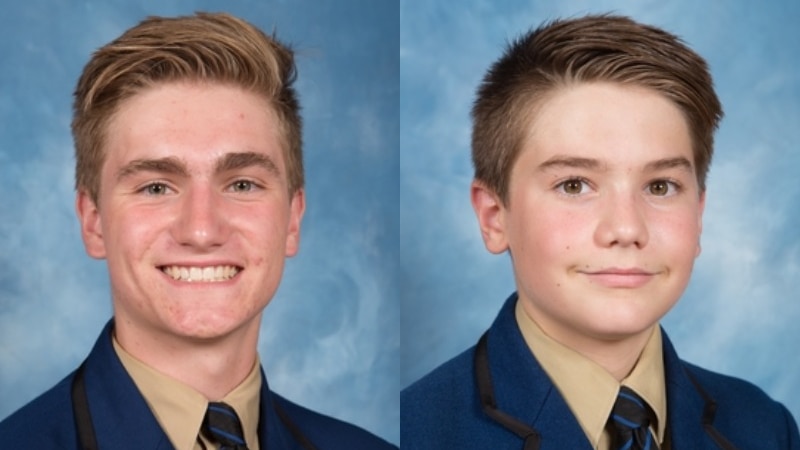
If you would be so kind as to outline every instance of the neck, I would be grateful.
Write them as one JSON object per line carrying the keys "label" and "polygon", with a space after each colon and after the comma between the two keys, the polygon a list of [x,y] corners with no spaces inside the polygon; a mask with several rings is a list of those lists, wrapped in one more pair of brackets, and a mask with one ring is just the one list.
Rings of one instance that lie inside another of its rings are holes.
{"label": "neck", "polygon": [[225,336],[211,339],[189,338],[166,333],[155,332],[151,329],[139,329],[132,322],[116,319],[115,324],[115,336],[120,346],[132,356],[154,369],[196,390],[212,401],[220,400],[242,382],[252,370],[256,360],[259,321],[236,330]]}
{"label": "neck", "polygon": [[653,329],[649,327],[646,331],[624,339],[603,341],[599,342],[588,342],[583,345],[578,345],[573,348],[602,367],[618,381],[621,381],[629,375],[632,371],[639,359]]}
{"label": "neck", "polygon": [[593,336],[588,334],[578,335],[572,332],[564,332],[561,327],[548,321],[525,303],[522,303],[523,310],[530,320],[534,321],[547,336],[564,346],[576,351],[600,366],[618,381],[621,381],[631,373],[636,364],[654,329],[657,325],[652,326],[638,333],[613,338]]}

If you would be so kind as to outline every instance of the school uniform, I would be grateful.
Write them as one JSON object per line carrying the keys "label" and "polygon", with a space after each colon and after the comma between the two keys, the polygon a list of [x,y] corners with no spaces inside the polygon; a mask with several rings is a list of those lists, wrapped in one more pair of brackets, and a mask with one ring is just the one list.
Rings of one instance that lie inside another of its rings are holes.
{"label": "school uniform", "polygon": [[[5,448],[35,449],[39,450],[83,448],[79,443],[79,434],[89,434],[100,449],[129,450],[153,449],[166,450],[174,448],[114,350],[112,342],[112,320],[104,329],[90,354],[81,367],[52,388],[4,420],[0,424],[0,444]],[[326,449],[341,450],[364,449],[392,449],[396,447],[358,427],[312,411],[291,402],[271,391],[262,370],[258,428],[258,438],[261,449]]]}
{"label": "school uniform", "polygon": [[[444,364],[401,392],[401,444],[406,450],[431,449],[462,449],[589,450],[593,447],[567,403],[526,343],[515,318],[516,293],[507,300],[493,324],[478,344]],[[671,450],[732,449],[749,450],[800,449],[800,436],[795,421],[785,407],[771,399],[761,390],[748,382],[708,371],[680,360],[666,334],[661,330],[667,409],[666,432]]]}

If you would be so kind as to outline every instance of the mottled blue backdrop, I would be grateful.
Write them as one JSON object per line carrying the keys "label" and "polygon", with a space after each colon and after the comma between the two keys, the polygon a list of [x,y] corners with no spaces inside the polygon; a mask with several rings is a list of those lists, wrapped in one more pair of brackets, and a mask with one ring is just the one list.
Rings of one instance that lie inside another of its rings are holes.
{"label": "mottled blue backdrop", "polygon": [[476,342],[514,286],[508,255],[494,256],[485,251],[468,197],[472,171],[469,160],[470,106],[482,75],[510,39],[550,18],[613,11],[672,30],[708,59],[727,115],[717,136],[716,155],[710,171],[702,243],[703,249],[687,294],[663,322],[680,354],[691,362],[756,382],[800,418],[800,362],[796,350],[800,340],[800,180],[800,2],[789,0],[754,2],[742,0],[611,1],[607,0],[563,1],[401,0],[400,80],[401,90],[400,196],[402,348],[403,386]]}
{"label": "mottled blue backdrop", "polygon": [[84,358],[111,312],[105,263],[91,260],[84,253],[73,208],[73,148],[69,131],[71,95],[78,76],[90,53],[148,15],[179,15],[201,10],[232,12],[277,35],[297,49],[299,73],[298,88],[303,106],[307,176],[307,207],[299,256],[290,260],[279,293],[267,309],[260,342],[261,357],[273,388],[294,401],[362,426],[396,443],[399,439],[399,403],[397,393],[400,388],[398,150],[399,129],[398,60],[399,32],[398,7],[395,1],[348,0],[344,1],[107,1],[30,0],[5,4],[0,19],[0,294],[0,420],[64,376]]}

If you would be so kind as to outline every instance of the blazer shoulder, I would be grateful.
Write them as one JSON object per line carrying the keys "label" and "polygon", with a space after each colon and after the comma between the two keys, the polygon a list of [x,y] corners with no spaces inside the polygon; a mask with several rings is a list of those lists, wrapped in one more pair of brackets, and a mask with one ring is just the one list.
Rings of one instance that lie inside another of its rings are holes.
{"label": "blazer shoulder", "polygon": [[474,358],[474,346],[439,366],[401,391],[401,443],[404,448],[423,449],[446,448],[454,446],[454,439],[464,436],[458,431],[471,428],[481,415],[476,411],[479,409],[473,372]]}
{"label": "blazer shoulder", "polygon": [[283,411],[288,417],[292,424],[299,428],[303,435],[309,439],[319,450],[356,449],[367,449],[384,450],[397,449],[397,447],[369,432],[353,424],[316,412],[290,401],[276,393],[272,392],[276,407]]}
{"label": "blazer shoulder", "polygon": [[780,404],[768,396],[761,388],[750,382],[742,379],[708,370],[690,363],[684,362],[684,366],[688,373],[715,402],[721,406],[731,407],[735,409],[738,407],[750,409],[756,408],[766,411],[776,409]]}
{"label": "blazer shoulder", "polygon": [[684,362],[684,366],[692,378],[700,385],[700,389],[716,403],[716,412],[714,416],[714,426],[720,430],[737,430],[758,428],[764,430],[772,430],[767,434],[783,438],[787,444],[785,448],[800,449],[800,437],[795,419],[785,406],[772,398],[759,387],[752,383],[742,379],[718,373]]}
{"label": "blazer shoulder", "polygon": [[75,432],[71,396],[71,387],[74,374],[73,373],[0,422],[0,441],[9,448],[28,448],[47,449],[70,448],[67,443],[77,443],[77,436]]}
{"label": "blazer shoulder", "polygon": [[419,408],[426,411],[437,410],[447,412],[448,408],[441,408],[458,399],[463,398],[465,394],[474,390],[473,368],[475,347],[472,347],[442,364],[401,391],[401,410],[403,415]]}

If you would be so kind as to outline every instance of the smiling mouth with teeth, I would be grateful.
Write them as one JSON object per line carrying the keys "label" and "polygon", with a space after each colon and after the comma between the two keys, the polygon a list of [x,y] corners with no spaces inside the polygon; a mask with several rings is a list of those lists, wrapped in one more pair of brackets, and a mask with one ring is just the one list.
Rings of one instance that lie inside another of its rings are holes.
{"label": "smiling mouth with teeth", "polygon": [[220,282],[229,280],[238,274],[241,269],[235,266],[220,266],[198,267],[176,266],[165,266],[160,269],[174,280],[185,282]]}

